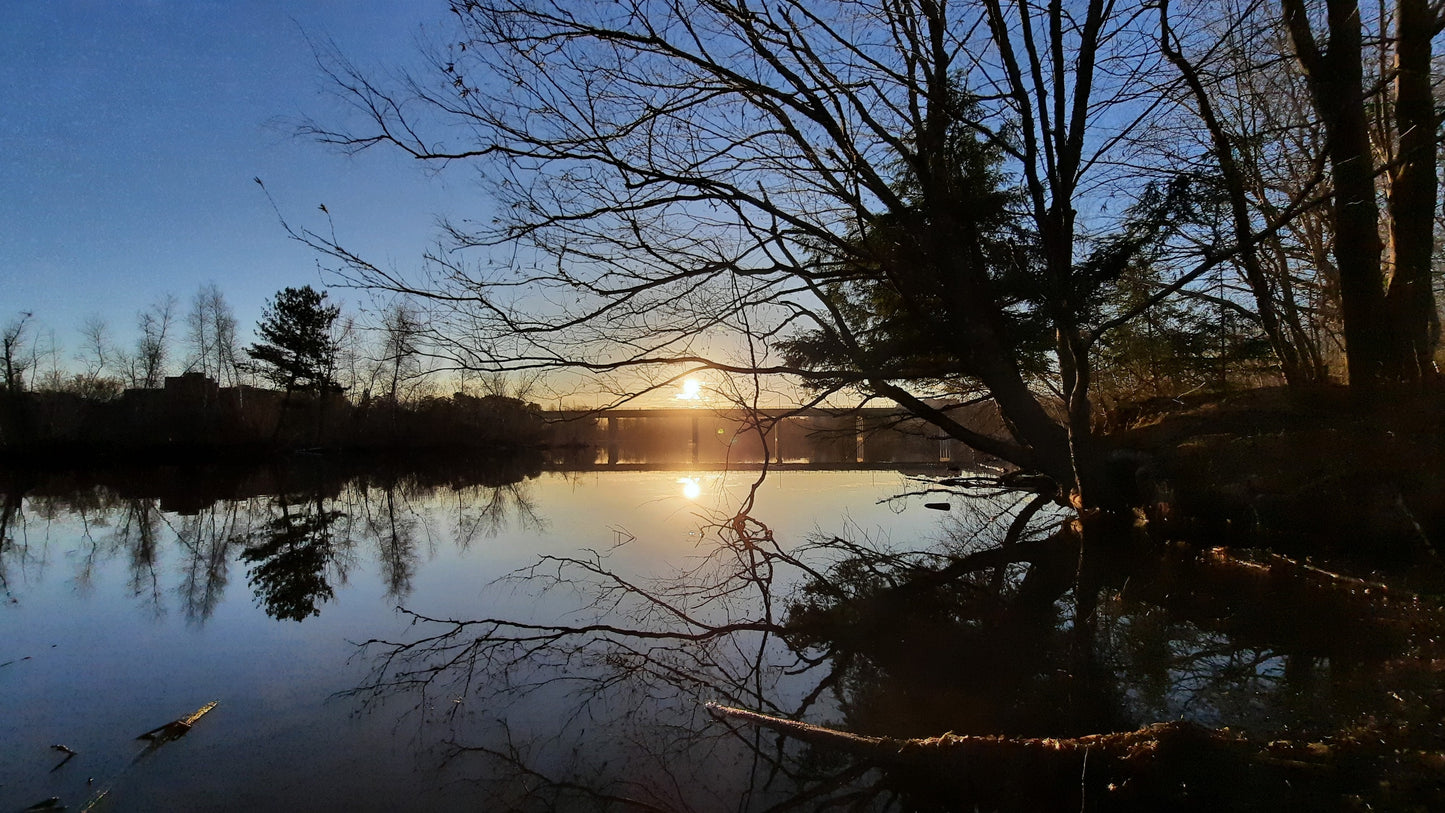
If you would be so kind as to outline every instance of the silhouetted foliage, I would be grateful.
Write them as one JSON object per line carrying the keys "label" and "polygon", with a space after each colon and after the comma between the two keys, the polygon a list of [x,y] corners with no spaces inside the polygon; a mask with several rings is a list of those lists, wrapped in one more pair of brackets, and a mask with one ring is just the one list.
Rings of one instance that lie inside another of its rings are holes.
{"label": "silhouetted foliage", "polygon": [[[788,364],[813,374],[804,382],[814,389],[870,388],[863,380],[869,375],[955,388],[978,387],[978,347],[965,338],[980,332],[995,334],[1033,381],[1050,372],[1046,355],[1053,341],[1045,305],[1049,300],[1037,236],[1026,224],[1022,193],[1004,174],[1002,148],[984,142],[969,123],[979,118],[978,104],[956,88],[950,95],[944,135],[926,183],[917,167],[907,165],[893,186],[903,206],[859,225],[846,249],[821,243],[817,253],[818,274],[846,329],[826,323],[776,342]],[[952,236],[945,246],[936,240],[941,230]]]}
{"label": "silhouetted foliage", "polygon": [[241,560],[249,564],[248,579],[260,604],[269,615],[280,620],[301,621],[320,614],[320,606],[335,595],[325,572],[334,555],[331,526],[344,515],[341,511],[324,509],[321,499],[298,510],[282,497],[277,499],[280,515],[273,518],[254,534],[254,541],[240,553]]}
{"label": "silhouetted foliage", "polygon": [[316,291],[308,285],[301,288],[286,288],[276,294],[263,311],[263,317],[257,328],[262,341],[251,345],[245,352],[256,362],[252,368],[263,378],[288,391],[296,390],[333,391],[339,388],[334,378],[339,348],[330,331],[340,312],[339,306],[326,304],[326,293]]}

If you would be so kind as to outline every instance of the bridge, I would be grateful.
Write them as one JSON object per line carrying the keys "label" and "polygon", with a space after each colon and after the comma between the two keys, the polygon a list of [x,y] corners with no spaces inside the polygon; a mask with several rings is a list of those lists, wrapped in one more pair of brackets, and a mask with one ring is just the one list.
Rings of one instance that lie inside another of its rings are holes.
{"label": "bridge", "polygon": [[[938,429],[898,407],[831,408],[827,407],[745,409],[741,408],[667,407],[553,411],[545,414],[555,424],[573,425],[572,440],[560,443],[605,448],[608,467],[665,462],[680,465],[734,464],[739,463],[801,464],[976,463],[979,456],[957,442],[944,437]],[[988,405],[971,405],[955,413],[959,419],[975,426],[997,426],[997,420]]]}
{"label": "bridge", "polygon": [[662,408],[626,408],[549,411],[545,416],[565,420],[575,420],[585,418],[671,418],[704,416],[708,415],[726,418],[741,422],[750,420],[753,415],[775,419],[791,418],[859,416],[876,420],[890,417],[909,418],[912,414],[899,407],[829,408],[825,407],[791,408],[760,408],[755,410],[735,407],[725,408],[693,407],[666,407]]}

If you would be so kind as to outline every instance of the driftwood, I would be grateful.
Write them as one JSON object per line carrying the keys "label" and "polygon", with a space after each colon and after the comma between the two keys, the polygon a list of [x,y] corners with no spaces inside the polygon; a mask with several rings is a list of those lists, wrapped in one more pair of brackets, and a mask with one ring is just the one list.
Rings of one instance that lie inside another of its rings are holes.
{"label": "driftwood", "polygon": [[187,716],[170,722],[139,735],[136,739],[148,740],[156,745],[176,739],[186,734],[199,719],[212,710],[218,705],[218,701],[212,701]]}
{"label": "driftwood", "polygon": [[51,769],[51,773],[57,771],[66,764],[79,753],[73,749],[63,744],[55,744],[50,746],[51,749],[67,755],[56,765]]}
{"label": "driftwood", "polygon": [[157,727],[140,735],[135,739],[148,741],[146,747],[90,797],[80,809],[81,813],[88,813],[93,810],[109,797],[110,791],[124,774],[163,745],[187,734],[195,723],[217,706],[219,701],[212,701],[186,716]]}
{"label": "driftwood", "polygon": [[1258,645],[1281,646],[1296,652],[1319,654],[1349,662],[1385,660],[1406,651],[1422,637],[1419,633],[1445,629],[1445,618],[1440,609],[1409,593],[1379,583],[1338,574],[1279,555],[1265,555],[1256,560],[1241,558],[1225,548],[1196,551],[1179,545],[1143,566],[1125,585],[1120,598],[1165,607],[1175,618],[1228,634],[1237,641]]}

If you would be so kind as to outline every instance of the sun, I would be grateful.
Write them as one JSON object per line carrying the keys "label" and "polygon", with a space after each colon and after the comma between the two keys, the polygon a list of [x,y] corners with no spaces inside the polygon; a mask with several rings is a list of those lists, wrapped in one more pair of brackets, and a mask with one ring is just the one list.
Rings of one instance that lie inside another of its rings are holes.
{"label": "sun", "polygon": [[679,400],[700,400],[701,396],[701,382],[694,378],[688,377],[681,382],[681,392],[675,397]]}
{"label": "sun", "polygon": [[700,497],[702,491],[700,481],[696,478],[685,478],[678,479],[678,483],[682,485],[683,496],[689,500],[695,500]]}

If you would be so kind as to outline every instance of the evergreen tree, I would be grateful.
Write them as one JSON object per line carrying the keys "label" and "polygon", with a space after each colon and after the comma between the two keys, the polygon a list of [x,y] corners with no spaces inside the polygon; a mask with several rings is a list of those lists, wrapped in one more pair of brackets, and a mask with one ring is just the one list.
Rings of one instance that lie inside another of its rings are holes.
{"label": "evergreen tree", "polygon": [[263,341],[251,345],[246,352],[256,363],[251,367],[259,376],[288,391],[300,390],[334,391],[340,388],[334,379],[339,347],[330,330],[340,311],[338,306],[326,304],[326,294],[306,286],[301,288],[287,288],[277,293],[264,309],[258,330]]}

